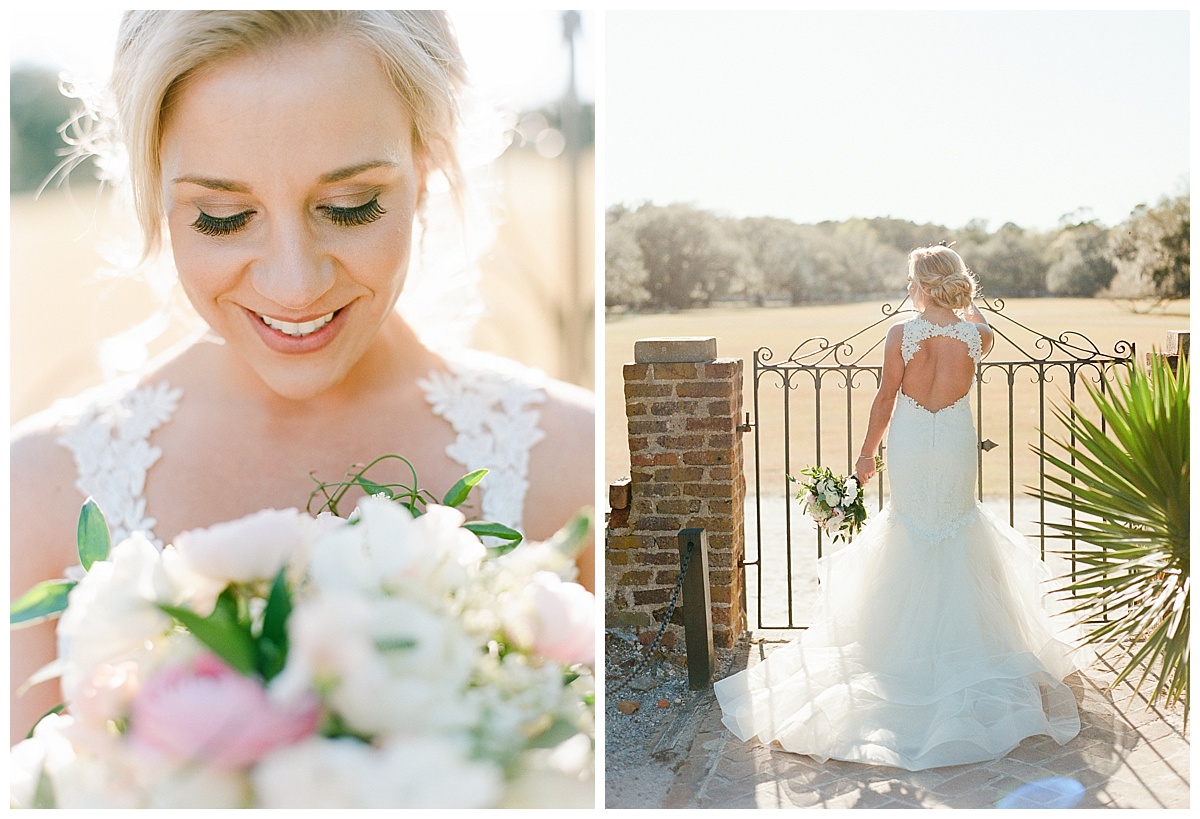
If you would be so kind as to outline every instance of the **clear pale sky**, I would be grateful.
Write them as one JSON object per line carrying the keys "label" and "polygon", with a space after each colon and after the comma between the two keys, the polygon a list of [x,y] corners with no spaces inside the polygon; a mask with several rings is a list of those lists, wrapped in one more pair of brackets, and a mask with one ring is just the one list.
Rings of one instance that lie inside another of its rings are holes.
{"label": "clear pale sky", "polygon": [[1187,191],[1189,179],[1189,12],[1133,12],[658,12],[609,12],[605,18],[604,98],[605,203],[683,202],[732,216],[773,215],[801,222],[884,216],[958,227],[977,217],[994,229],[1009,221],[1028,228],[1051,229],[1062,215],[1084,208],[1108,226],[1121,222],[1137,204]]}

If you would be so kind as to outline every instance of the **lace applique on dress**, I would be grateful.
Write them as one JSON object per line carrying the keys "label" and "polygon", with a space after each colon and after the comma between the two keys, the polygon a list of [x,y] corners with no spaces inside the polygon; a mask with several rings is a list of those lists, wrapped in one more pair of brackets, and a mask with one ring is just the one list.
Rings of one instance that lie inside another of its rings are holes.
{"label": "lace applique on dress", "polygon": [[922,341],[937,336],[946,336],[955,338],[965,343],[970,356],[977,364],[982,356],[982,341],[979,330],[975,323],[963,320],[951,325],[937,325],[930,322],[922,316],[918,316],[904,324],[901,350],[904,363],[908,364],[919,349]]}
{"label": "lace applique on dress", "polygon": [[500,357],[470,351],[446,359],[448,372],[433,372],[419,383],[434,413],[451,424],[458,437],[446,450],[450,457],[469,471],[485,468],[490,471],[480,486],[482,493],[481,513],[484,519],[521,529],[528,478],[530,450],[546,435],[539,426],[540,412],[536,407],[546,400],[542,374]]}
{"label": "lace applique on dress", "polygon": [[182,395],[182,389],[172,389],[166,382],[158,382],[89,401],[73,419],[64,423],[65,430],[58,439],[73,454],[77,472],[76,486],[83,495],[92,497],[106,517],[114,545],[139,530],[161,550],[162,545],[154,535],[155,518],[147,516],[144,493],[147,471],[162,455],[160,448],[150,445],[150,435],[173,416]]}

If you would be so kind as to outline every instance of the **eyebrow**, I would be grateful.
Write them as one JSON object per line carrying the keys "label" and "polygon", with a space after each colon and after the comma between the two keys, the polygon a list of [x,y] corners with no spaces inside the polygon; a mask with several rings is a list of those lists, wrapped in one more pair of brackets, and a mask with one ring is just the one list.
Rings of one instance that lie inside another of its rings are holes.
{"label": "eyebrow", "polygon": [[[235,181],[192,175],[185,175],[173,178],[173,184],[188,183],[213,190],[240,193],[250,193],[249,187],[243,183]],[[394,167],[399,164],[392,160],[373,160],[335,170],[325,174],[319,178],[319,184],[326,184],[340,181],[351,178],[370,170],[381,167]]]}

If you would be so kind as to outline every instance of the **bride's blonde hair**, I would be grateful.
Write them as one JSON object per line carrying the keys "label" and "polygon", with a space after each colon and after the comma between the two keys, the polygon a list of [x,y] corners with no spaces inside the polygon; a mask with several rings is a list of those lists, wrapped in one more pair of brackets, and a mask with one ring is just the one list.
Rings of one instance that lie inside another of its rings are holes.
{"label": "bride's blonde hair", "polygon": [[915,249],[910,253],[908,265],[913,278],[932,305],[956,310],[966,308],[977,293],[978,285],[976,278],[959,255],[948,246],[939,244]]}
{"label": "bride's blonde hair", "polygon": [[442,171],[457,201],[461,192],[462,174],[455,145],[460,118],[459,97],[466,80],[466,68],[449,20],[443,11],[306,11],[302,10],[164,11],[127,11],[122,21],[111,83],[120,133],[127,150],[135,208],[144,238],[144,256],[152,256],[162,244],[163,214],[161,183],[160,144],[165,113],[181,84],[208,63],[225,56],[270,47],[284,41],[334,35],[350,37],[373,52],[413,118],[413,145],[429,171]]}

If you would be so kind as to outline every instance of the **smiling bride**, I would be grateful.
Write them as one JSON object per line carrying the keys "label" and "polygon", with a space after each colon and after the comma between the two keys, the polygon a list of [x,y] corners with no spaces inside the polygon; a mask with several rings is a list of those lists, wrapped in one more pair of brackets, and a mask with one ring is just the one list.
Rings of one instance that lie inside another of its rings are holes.
{"label": "smiling bride", "polygon": [[[593,499],[594,416],[592,395],[499,358],[468,353],[449,358],[428,348],[396,306],[408,276],[415,232],[434,176],[457,192],[463,183],[455,148],[465,68],[445,14],[419,11],[132,11],[122,21],[112,81],[120,132],[128,152],[135,207],[149,257],[163,249],[165,229],[182,289],[211,332],[130,384],[106,385],[65,411],[40,414],[14,430],[11,448],[11,591],[14,597],[41,581],[61,576],[76,563],[76,523],[84,498],[94,497],[109,521],[115,542],[138,530],[160,547],[181,533],[269,508],[302,507],[313,487],[311,474],[335,480],[351,465],[396,452],[411,460],[423,484],[440,497],[466,470],[489,469],[472,516],[513,526],[535,540],[547,539]],[[47,623],[12,634],[13,742],[59,698],[55,685],[42,683],[18,698],[20,683],[54,658],[54,627]],[[409,480],[406,468],[392,461],[379,464],[376,482]],[[589,548],[578,558],[579,582],[592,587],[593,556]]]}

